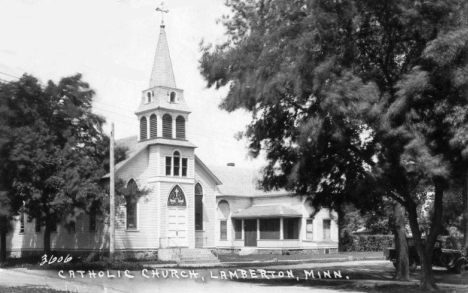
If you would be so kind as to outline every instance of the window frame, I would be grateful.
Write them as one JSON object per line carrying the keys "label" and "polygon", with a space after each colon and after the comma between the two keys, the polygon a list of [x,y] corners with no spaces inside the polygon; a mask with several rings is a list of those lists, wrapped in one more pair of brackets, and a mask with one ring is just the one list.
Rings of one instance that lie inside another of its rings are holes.
{"label": "window frame", "polygon": [[[300,237],[300,224],[301,226],[300,218],[283,218],[283,239],[286,240],[298,240]],[[295,234],[295,237],[290,237],[289,238],[290,234]],[[296,225],[289,224],[290,223],[295,223]],[[291,225],[293,229],[292,231],[291,229]],[[289,227],[288,224],[290,225]]]}
{"label": "window frame", "polygon": [[[204,190],[203,186],[199,183],[196,183],[194,187],[195,204],[194,205],[195,209],[194,213],[195,219],[195,231],[203,231],[204,226],[203,224],[204,218],[203,211],[204,203],[203,205],[204,194]],[[197,186],[200,186],[201,190],[201,194],[197,194]],[[199,212],[198,214],[201,216],[197,217],[197,212]],[[200,211],[196,210],[200,207]]]}
{"label": "window frame", "polygon": [[[281,239],[281,219],[279,218],[261,218],[263,219],[258,219],[260,220],[259,231],[259,239],[264,240],[277,240]],[[270,227],[270,228],[277,225],[277,230],[263,230],[262,232],[262,225],[265,229],[265,226]],[[274,238],[270,237],[272,236],[276,236]],[[272,223],[277,222],[275,225]]]}
{"label": "window frame", "polygon": [[[313,240],[314,238],[314,234],[313,219],[306,219],[306,228],[305,226],[306,232],[306,240]],[[310,222],[311,231],[308,231],[307,228],[309,224],[309,220]],[[310,235],[310,239],[309,237]]]}
{"label": "window frame", "polygon": [[22,211],[19,216],[20,227],[19,234],[21,235],[25,234],[25,223],[24,219],[25,215]]}
{"label": "window frame", "polygon": [[[322,232],[323,240],[331,240],[332,236],[331,238],[331,219],[322,219]],[[328,225],[328,236],[326,239],[325,228],[325,222],[326,222],[330,223]]]}
{"label": "window frame", "polygon": [[[181,157],[181,177],[188,177],[188,157]],[[184,163],[185,161],[185,165]]]}
{"label": "window frame", "polygon": [[[148,138],[149,129],[148,128],[148,118],[146,116],[142,116],[140,119],[139,123],[140,129],[139,133],[140,139],[140,141],[145,140],[149,139]],[[143,138],[143,130],[142,126],[144,126],[144,131],[145,136]],[[144,124],[143,122],[144,119]]]}
{"label": "window frame", "polygon": [[234,235],[235,233],[234,238],[236,240],[243,240],[243,219],[235,219],[233,220],[234,232],[235,230]]}
{"label": "window frame", "polygon": [[[133,231],[138,230],[138,199],[137,199],[133,201],[126,198],[125,211],[126,212],[125,219],[125,226],[127,231]],[[133,227],[129,227],[129,222],[130,224],[129,217],[129,209],[130,207],[133,213],[133,222],[132,220]],[[134,184],[135,188],[139,188],[136,182],[132,177],[127,183],[126,189],[127,188],[128,188],[130,184]]]}
{"label": "window frame", "polygon": [[228,240],[227,225],[227,220],[220,220],[220,240]]}
{"label": "window frame", "polygon": [[174,177],[181,177],[181,156],[179,151],[175,150],[172,155],[173,160],[172,161],[172,169],[173,167],[172,173]]}

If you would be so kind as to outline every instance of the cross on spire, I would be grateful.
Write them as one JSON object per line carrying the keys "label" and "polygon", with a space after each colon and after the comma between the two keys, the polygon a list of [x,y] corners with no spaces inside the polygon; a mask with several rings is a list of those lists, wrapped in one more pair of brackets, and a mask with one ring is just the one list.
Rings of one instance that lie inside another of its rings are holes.
{"label": "cross on spire", "polygon": [[158,7],[154,10],[161,12],[161,27],[162,27],[166,26],[164,24],[164,13],[168,13],[169,11],[168,9],[164,9],[164,2],[161,2],[161,3],[160,7]]}

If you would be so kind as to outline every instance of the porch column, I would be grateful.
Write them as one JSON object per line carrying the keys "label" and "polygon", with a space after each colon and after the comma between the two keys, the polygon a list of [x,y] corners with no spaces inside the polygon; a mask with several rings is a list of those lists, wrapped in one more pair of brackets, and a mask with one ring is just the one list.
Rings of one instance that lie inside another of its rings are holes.
{"label": "porch column", "polygon": [[257,219],[257,240],[260,240],[260,219]]}
{"label": "porch column", "polygon": [[241,239],[244,240],[245,240],[245,231],[244,227],[245,223],[244,224],[244,219],[241,219],[241,224],[242,228],[241,232],[242,231]]}
{"label": "porch column", "polygon": [[284,240],[283,229],[284,224],[283,219],[285,218],[280,218],[280,240]]}

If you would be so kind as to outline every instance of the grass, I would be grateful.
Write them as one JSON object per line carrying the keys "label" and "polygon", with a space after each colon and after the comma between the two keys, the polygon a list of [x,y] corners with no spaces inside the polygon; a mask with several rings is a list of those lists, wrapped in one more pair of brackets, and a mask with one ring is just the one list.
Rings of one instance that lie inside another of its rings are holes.
{"label": "grass", "polygon": [[[376,285],[374,286],[365,287],[361,286],[351,286],[355,289],[365,290],[369,292],[384,293],[397,293],[401,292],[414,293],[424,293],[428,292],[420,289],[418,285]],[[433,292],[438,293],[466,293],[466,289],[460,288],[450,288],[448,289],[440,289]]]}
{"label": "grass", "polygon": [[48,288],[38,287],[8,287],[0,286],[0,292],[5,293],[70,293],[70,291],[60,291]]}

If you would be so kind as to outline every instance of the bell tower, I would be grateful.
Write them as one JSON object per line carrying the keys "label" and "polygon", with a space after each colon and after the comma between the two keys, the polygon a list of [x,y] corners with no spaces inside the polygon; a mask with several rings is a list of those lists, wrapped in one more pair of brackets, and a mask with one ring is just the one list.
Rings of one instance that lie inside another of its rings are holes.
{"label": "bell tower", "polygon": [[[195,247],[194,206],[195,162],[195,146],[186,138],[186,125],[190,111],[184,99],[184,91],[177,87],[174,74],[165,28],[164,19],[162,19],[157,45],[148,88],[142,91],[140,106],[135,113],[138,118],[140,126],[138,144],[147,146],[147,161],[141,163],[147,165],[147,180],[153,191],[153,199],[159,202],[153,213],[155,222],[160,223],[157,229],[151,231],[159,236],[159,242],[154,244],[161,248],[172,247]],[[163,15],[168,12],[162,8],[156,8]]]}
{"label": "bell tower", "polygon": [[[160,138],[182,140],[187,140],[186,135],[186,124],[190,111],[184,99],[184,93],[182,89],[177,88],[174,75],[167,39],[165,29],[164,18],[162,18],[157,46],[148,88],[142,92],[140,105],[135,113],[139,121],[139,142]],[[161,12],[162,16],[169,11],[160,8],[155,9]]]}

